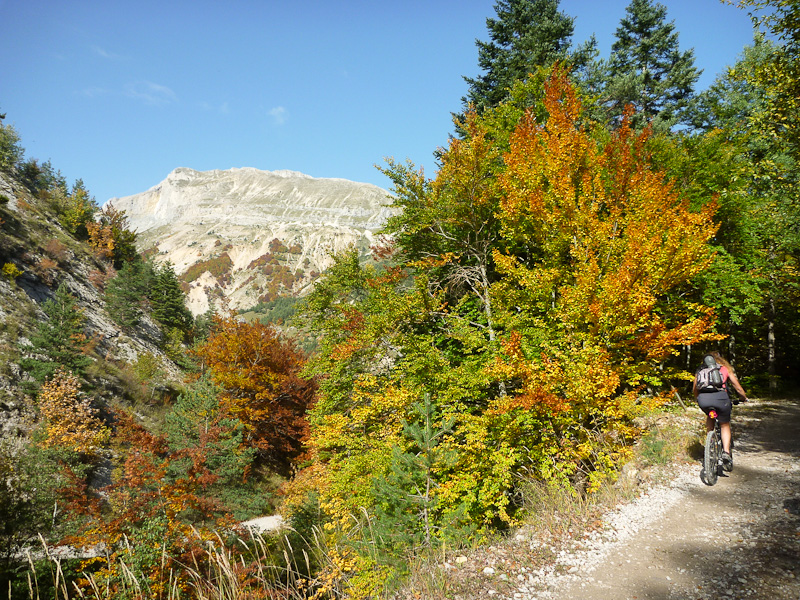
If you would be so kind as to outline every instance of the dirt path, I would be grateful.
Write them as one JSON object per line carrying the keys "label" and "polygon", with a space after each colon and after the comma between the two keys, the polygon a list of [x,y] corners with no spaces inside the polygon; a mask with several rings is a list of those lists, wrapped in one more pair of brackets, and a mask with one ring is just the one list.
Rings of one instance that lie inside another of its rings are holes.
{"label": "dirt path", "polygon": [[[450,574],[449,597],[461,600],[488,598],[495,600],[723,600],[753,599],[800,600],[800,400],[757,400],[734,408],[734,471],[711,488],[700,482],[701,459],[665,474],[669,483],[652,486],[636,500],[619,507],[565,545],[548,541],[522,529],[504,542],[445,564]],[[702,420],[699,409],[689,422]]]}
{"label": "dirt path", "polygon": [[699,479],[699,464],[693,469],[695,476],[678,483],[683,495],[657,519],[628,539],[610,545],[596,567],[578,571],[571,576],[556,577],[547,588],[515,596],[533,598],[618,600],[639,599],[800,599],[800,403],[784,401],[757,401],[734,410],[735,470],[712,487],[705,486]]}

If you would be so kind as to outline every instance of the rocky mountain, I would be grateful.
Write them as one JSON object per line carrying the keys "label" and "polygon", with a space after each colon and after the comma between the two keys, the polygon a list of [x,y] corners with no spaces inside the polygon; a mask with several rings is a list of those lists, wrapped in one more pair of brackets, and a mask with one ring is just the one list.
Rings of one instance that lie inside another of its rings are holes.
{"label": "rocky mountain", "polygon": [[157,261],[170,261],[187,286],[190,310],[195,314],[205,313],[214,299],[225,297],[232,309],[243,309],[284,296],[302,295],[315,278],[331,264],[331,254],[353,245],[366,255],[390,213],[388,192],[376,186],[342,179],[315,178],[293,171],[264,171],[248,168],[200,172],[186,168],[177,168],[164,181],[144,192],[107,202],[126,213],[131,229],[137,232],[139,249],[157,253]]}

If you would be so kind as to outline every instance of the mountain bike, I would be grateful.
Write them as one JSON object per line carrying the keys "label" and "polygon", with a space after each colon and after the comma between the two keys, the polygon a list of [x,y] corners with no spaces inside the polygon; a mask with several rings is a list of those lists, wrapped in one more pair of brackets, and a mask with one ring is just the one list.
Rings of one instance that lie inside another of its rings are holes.
{"label": "mountain bike", "polygon": [[[722,458],[723,450],[720,425],[716,410],[711,409],[707,415],[714,420],[714,428],[707,433],[704,455],[703,467],[701,471],[701,480],[707,485],[712,486],[716,484],[719,476],[723,473],[723,462]],[[726,471],[732,470],[732,463]]]}

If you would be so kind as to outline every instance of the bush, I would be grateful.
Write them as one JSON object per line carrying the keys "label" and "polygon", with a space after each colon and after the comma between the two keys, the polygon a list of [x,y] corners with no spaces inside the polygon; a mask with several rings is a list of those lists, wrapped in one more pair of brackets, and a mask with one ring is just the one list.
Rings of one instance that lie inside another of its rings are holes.
{"label": "bush", "polygon": [[3,276],[12,281],[16,280],[16,278],[22,275],[23,271],[21,270],[12,263],[5,263],[2,268],[2,272]]}

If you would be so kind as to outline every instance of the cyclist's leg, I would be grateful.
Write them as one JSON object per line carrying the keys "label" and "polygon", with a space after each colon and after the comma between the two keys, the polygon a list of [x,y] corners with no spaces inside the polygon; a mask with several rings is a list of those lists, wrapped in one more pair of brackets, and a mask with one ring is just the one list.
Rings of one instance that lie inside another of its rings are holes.
{"label": "cyclist's leg", "polygon": [[714,419],[713,419],[708,415],[706,415],[706,429],[708,433],[714,429]]}
{"label": "cyclist's leg", "polygon": [[723,451],[730,454],[731,446],[731,427],[729,422],[727,423],[720,423],[720,430],[722,441],[723,447]]}

